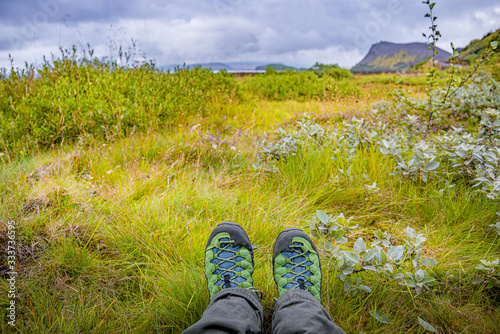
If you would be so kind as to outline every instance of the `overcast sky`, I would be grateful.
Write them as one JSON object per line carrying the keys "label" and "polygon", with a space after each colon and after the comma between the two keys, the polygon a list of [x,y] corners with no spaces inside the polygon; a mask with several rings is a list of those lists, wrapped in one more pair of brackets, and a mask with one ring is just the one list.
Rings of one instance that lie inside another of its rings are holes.
{"label": "overcast sky", "polygon": [[[60,0],[0,0],[0,67],[9,67],[8,54],[12,55],[17,66],[26,62],[40,64],[43,56],[58,52],[60,46],[66,48],[90,44],[98,56],[116,56],[115,45],[132,46],[131,39],[137,40],[137,48],[146,54],[147,59],[154,59],[158,65],[218,62],[275,62],[310,68],[315,62],[334,63],[349,68],[362,59],[372,43],[381,41],[400,42],[425,42],[421,32],[427,32],[429,22],[424,16],[427,8],[418,0],[356,0],[342,1],[320,0]],[[500,2],[496,0],[436,0],[435,12],[439,29],[444,37],[437,45],[448,50],[451,41],[456,46],[463,46],[493,30],[500,29]]]}

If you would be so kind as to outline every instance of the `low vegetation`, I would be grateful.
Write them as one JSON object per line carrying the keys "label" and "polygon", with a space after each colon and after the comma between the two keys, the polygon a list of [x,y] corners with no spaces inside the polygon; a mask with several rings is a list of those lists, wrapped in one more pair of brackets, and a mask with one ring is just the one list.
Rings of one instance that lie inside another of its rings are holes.
{"label": "low vegetation", "polygon": [[[474,65],[476,60],[480,58],[483,53],[490,47],[491,43],[496,41],[500,41],[500,29],[496,30],[498,31],[491,32],[485,35],[482,39],[473,41],[466,47],[460,51],[459,60],[469,65]],[[500,57],[498,53],[496,53],[486,62],[484,68],[488,70],[496,80],[500,80]]]}
{"label": "low vegetation", "polygon": [[[277,291],[272,280],[272,245],[281,229],[298,226],[311,234],[320,249],[324,274],[322,302],[336,323],[350,333],[458,333],[496,333],[500,325],[499,284],[500,231],[498,221],[500,144],[499,83],[482,72],[441,103],[437,103],[429,123],[426,76],[350,76],[339,69],[319,64],[314,72],[274,72],[238,79],[228,74],[195,69],[163,73],[150,64],[129,69],[91,59],[80,59],[65,51],[60,59],[46,63],[40,72],[30,67],[5,73],[0,82],[0,138],[1,248],[6,249],[6,221],[14,221],[17,227],[18,295],[18,331],[28,333],[143,333],[154,332],[178,333],[199,319],[209,301],[203,273],[203,251],[210,230],[222,221],[236,221],[246,229],[256,249],[255,287],[263,291],[265,326],[269,325]],[[434,81],[436,97],[446,93],[446,76],[437,71]],[[5,318],[9,300],[6,294],[0,294],[0,315]],[[8,268],[1,262],[2,289],[7,289]],[[5,322],[1,323],[3,333],[11,330]]]}

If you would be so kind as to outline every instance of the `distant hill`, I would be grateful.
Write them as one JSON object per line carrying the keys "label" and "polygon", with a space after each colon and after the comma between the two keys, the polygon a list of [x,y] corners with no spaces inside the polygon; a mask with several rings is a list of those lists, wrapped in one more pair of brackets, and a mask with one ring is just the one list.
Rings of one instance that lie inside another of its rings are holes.
{"label": "distant hill", "polygon": [[[500,41],[500,29],[496,31],[486,34],[482,39],[478,40],[474,40],[467,46],[461,50],[459,50],[459,59],[466,62],[470,64],[482,53],[490,46],[491,42],[496,41]],[[498,52],[496,52],[496,53],[498,57]]]}
{"label": "distant hill", "polygon": [[256,67],[267,63],[268,62],[227,62],[226,64],[230,66],[234,70],[255,70]]}
{"label": "distant hill", "polygon": [[[472,65],[475,59],[477,58],[490,46],[491,42],[496,41],[500,42],[500,29],[496,30],[498,31],[487,33],[482,39],[478,40],[474,40],[468,45],[466,47],[459,51],[459,55],[458,58],[461,62]],[[500,80],[500,45],[496,50],[495,54],[488,60],[483,64],[482,68],[486,70],[492,74],[497,80]]]}
{"label": "distant hill", "polygon": [[[354,66],[351,70],[351,72],[365,73],[394,72],[409,70],[414,65],[423,61],[427,60],[427,57],[432,56],[432,51],[428,49],[429,45],[425,43],[415,43],[401,44],[386,42],[381,42],[373,45],[363,60]],[[439,48],[436,48],[439,52],[435,59],[445,62],[451,55],[450,53]]]}
{"label": "distant hill", "polygon": [[182,69],[186,68],[191,69],[195,68],[196,67],[200,67],[206,69],[210,69],[214,71],[226,70],[230,70],[234,69],[230,66],[226,64],[222,63],[202,63],[198,64],[189,64],[176,65],[172,64],[160,66],[158,68],[162,69],[164,71],[172,71],[172,72],[179,68]]}
{"label": "distant hill", "polygon": [[276,63],[266,64],[259,63],[255,62],[234,62],[226,63],[214,62],[212,63],[206,63],[175,65],[167,65],[160,67],[165,71],[169,70],[173,71],[177,68],[191,68],[200,67],[206,69],[210,69],[213,71],[218,71],[225,70],[229,72],[236,72],[255,71],[259,72],[266,71],[269,66],[276,71],[284,71],[293,69],[296,70],[305,70],[303,69]]}
{"label": "distant hill", "polygon": [[198,66],[205,69],[210,69],[213,71],[227,70],[231,70],[234,69],[230,66],[224,63],[204,63],[202,64],[194,64],[189,66],[190,68],[193,67],[198,67]]}
{"label": "distant hill", "polygon": [[267,70],[269,67],[276,71],[284,71],[293,69],[293,67],[284,65],[282,64],[266,64],[268,65],[264,65],[258,66],[254,69],[257,70]]}

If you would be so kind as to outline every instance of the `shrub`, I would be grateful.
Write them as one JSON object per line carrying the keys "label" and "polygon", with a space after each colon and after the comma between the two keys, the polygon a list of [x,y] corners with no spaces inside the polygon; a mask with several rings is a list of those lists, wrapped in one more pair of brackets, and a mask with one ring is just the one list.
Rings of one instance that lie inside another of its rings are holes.
{"label": "shrub", "polygon": [[306,71],[295,72],[294,70],[288,71],[278,72],[269,67],[265,73],[251,78],[245,78],[242,84],[245,90],[249,93],[261,98],[280,101],[285,100],[294,100],[303,101],[322,97],[324,91],[328,85],[328,81],[326,77],[320,78],[312,72]]}
{"label": "shrub", "polygon": [[327,65],[316,62],[316,63],[310,70],[314,72],[319,77],[328,76],[335,80],[347,79],[348,78],[352,77],[352,73],[349,70],[341,68],[336,64],[332,65]]}
{"label": "shrub", "polygon": [[9,76],[0,81],[0,134],[4,151],[12,152],[36,148],[41,149],[65,142],[73,142],[84,136],[108,139],[114,136],[124,136],[136,131],[145,131],[159,129],[169,124],[172,120],[198,113],[205,114],[211,112],[211,105],[218,103],[228,103],[239,98],[239,88],[235,79],[225,72],[216,74],[200,68],[188,69],[179,69],[173,73],[164,73],[155,68],[151,63],[132,68],[121,67],[114,63],[75,58],[63,53],[62,57],[50,63],[47,60],[37,74],[31,66],[24,71],[12,69]]}

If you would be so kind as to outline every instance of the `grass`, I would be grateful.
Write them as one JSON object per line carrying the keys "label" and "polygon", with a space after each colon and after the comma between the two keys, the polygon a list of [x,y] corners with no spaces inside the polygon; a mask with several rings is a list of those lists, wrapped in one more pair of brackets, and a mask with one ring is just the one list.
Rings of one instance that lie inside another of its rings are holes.
{"label": "grass", "polygon": [[[373,288],[373,293],[349,297],[343,293],[343,282],[337,279],[334,264],[326,252],[321,250],[324,276],[322,301],[335,322],[349,333],[424,333],[416,318],[423,318],[443,333],[496,333],[500,323],[498,291],[471,284],[479,259],[500,257],[500,238],[486,227],[494,221],[495,205],[463,183],[439,193],[445,181],[408,182],[390,174],[392,161],[377,151],[365,150],[350,163],[330,148],[306,148],[302,155],[277,164],[278,174],[258,173],[253,170],[258,141],[269,136],[279,126],[286,127],[302,113],[314,113],[319,122],[333,124],[368,107],[371,102],[389,98],[390,91],[399,84],[393,76],[368,76],[341,80],[336,83],[338,90],[330,89],[330,98],[275,99],[248,92],[236,103],[210,102],[210,114],[190,113],[173,119],[167,127],[157,127],[106,139],[83,136],[83,140],[59,143],[52,149],[1,157],[0,173],[1,217],[16,222],[19,264],[17,330],[22,333],[178,333],[198,320],[209,302],[203,271],[204,246],[212,228],[222,221],[233,221],[242,225],[258,248],[255,252],[255,286],[262,291],[266,333],[269,328],[277,290],[272,279],[272,246],[279,232],[288,227],[306,228],[316,210],[353,217],[360,226],[349,239],[363,237],[370,241],[375,230],[382,229],[400,239],[406,227],[411,226],[428,237],[426,252],[440,261],[434,272],[440,284],[431,291],[420,295],[370,274],[365,277]],[[386,326],[368,315],[370,310],[381,310],[392,319]],[[424,93],[423,78],[405,78],[417,95]],[[3,293],[0,298],[0,314],[4,318],[9,299]],[[338,172],[352,165],[351,180]],[[373,194],[364,186],[377,182],[379,190]],[[3,333],[12,329],[3,321],[0,326]],[[1,230],[2,249],[7,240]],[[2,289],[8,289],[4,276]]]}
{"label": "grass", "polygon": [[119,67],[116,63],[104,63],[94,59],[78,58],[74,49],[73,54],[69,51],[62,51],[61,57],[50,62],[46,61],[40,70],[28,65],[23,69],[11,69],[8,75],[6,69],[0,69],[0,146],[7,160],[26,153],[38,152],[66,143],[74,143],[79,141],[110,140],[116,137],[122,138],[137,132],[161,131],[176,125],[179,121],[196,117],[208,118],[217,117],[231,110],[239,115],[242,110],[251,108],[262,101],[308,103],[313,101],[330,102],[364,101],[370,103],[401,85],[408,85],[420,93],[424,90],[425,80],[410,77],[401,79],[395,76],[345,78],[341,76],[337,78],[309,71],[297,72],[269,72],[260,76],[244,78],[240,81],[226,72],[214,73],[200,68],[180,69],[173,73],[164,73],[155,68],[154,63],[132,68]]}

